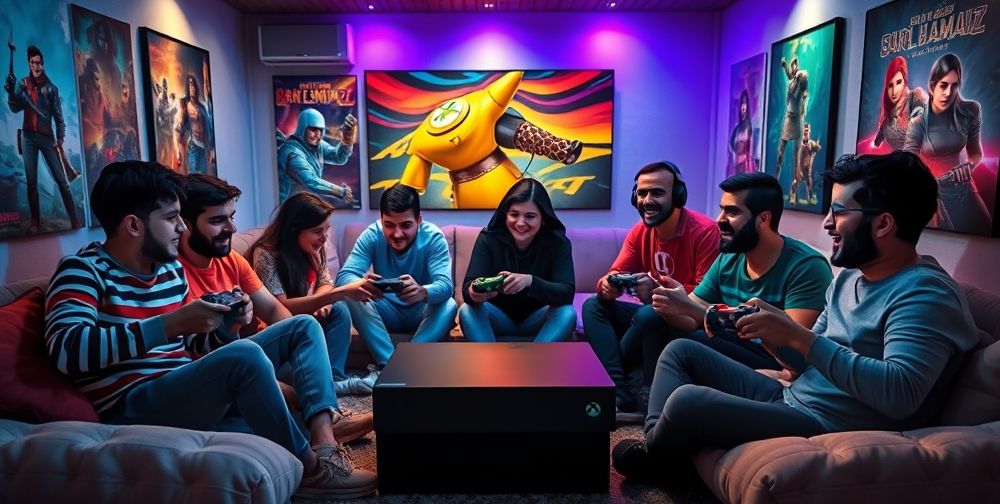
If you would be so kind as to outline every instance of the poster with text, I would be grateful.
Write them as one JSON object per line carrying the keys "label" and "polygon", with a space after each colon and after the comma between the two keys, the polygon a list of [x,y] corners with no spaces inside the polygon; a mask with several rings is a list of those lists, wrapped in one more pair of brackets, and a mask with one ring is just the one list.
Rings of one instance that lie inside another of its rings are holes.
{"label": "poster with text", "polygon": [[[79,100],[84,158],[88,195],[106,165],[117,161],[140,159],[132,45],[130,25],[72,4],[70,10],[74,49],[75,71]],[[98,225],[97,218],[91,214],[91,225]]]}
{"label": "poster with text", "polygon": [[979,235],[997,235],[996,211],[998,203],[997,176],[1000,150],[1000,6],[993,0],[946,1],[911,0],[895,2],[867,11],[857,143],[857,153],[884,153],[902,149],[917,154],[927,165],[938,182],[939,192],[938,211],[929,225],[940,229]]}
{"label": "poster with text", "polygon": [[495,209],[509,188],[521,177],[533,177],[544,184],[556,209],[610,209],[614,75],[612,70],[530,70],[526,71],[367,71],[365,75],[369,184],[368,189],[371,208],[376,208],[382,191],[398,182],[423,192],[421,207],[432,209]]}
{"label": "poster with text", "polygon": [[80,127],[67,3],[50,0],[39,0],[31,2],[10,2],[0,13],[0,24],[7,38],[6,73],[3,86],[4,106],[0,108],[0,239],[83,227],[87,213],[85,205],[86,181],[81,172]]}
{"label": "poster with text", "polygon": [[143,60],[143,85],[147,117],[147,133],[150,158],[180,173],[203,173],[217,175],[215,132],[209,57],[209,52],[148,28],[140,28],[140,43]]}
{"label": "poster with text", "polygon": [[279,203],[283,203],[288,197],[298,192],[311,192],[338,208],[360,209],[360,155],[356,146],[358,132],[357,121],[358,114],[357,77],[352,75],[336,76],[273,76],[273,88]]}
{"label": "poster with text", "polygon": [[836,135],[842,43],[844,22],[843,18],[837,18],[772,44],[769,68],[769,83],[766,123],[766,146],[765,171],[778,179],[785,191],[785,208],[823,213],[828,206],[829,188],[824,185],[823,175],[835,159],[836,148],[833,144]]}

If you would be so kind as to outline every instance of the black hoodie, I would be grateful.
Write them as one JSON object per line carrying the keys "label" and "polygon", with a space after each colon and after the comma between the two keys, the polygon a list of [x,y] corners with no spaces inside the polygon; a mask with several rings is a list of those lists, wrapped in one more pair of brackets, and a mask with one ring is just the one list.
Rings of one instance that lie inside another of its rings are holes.
{"label": "black hoodie", "polygon": [[568,305],[573,303],[575,291],[575,275],[573,265],[571,243],[565,235],[565,227],[556,216],[543,186],[536,180],[526,179],[518,184],[530,183],[537,185],[533,200],[542,215],[543,225],[525,251],[518,250],[506,225],[506,215],[509,205],[501,204],[486,227],[481,231],[474,246],[461,291],[466,303],[475,304],[467,294],[470,284],[477,278],[495,276],[501,271],[529,274],[533,276],[530,287],[514,295],[499,294],[488,301],[498,307],[515,322],[519,323],[540,308],[550,305]]}

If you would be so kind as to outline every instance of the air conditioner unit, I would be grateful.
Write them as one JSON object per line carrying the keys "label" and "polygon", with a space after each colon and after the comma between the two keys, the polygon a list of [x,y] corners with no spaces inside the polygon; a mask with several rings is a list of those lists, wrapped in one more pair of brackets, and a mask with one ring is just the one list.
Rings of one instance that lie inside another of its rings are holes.
{"label": "air conditioner unit", "polygon": [[259,57],[263,64],[273,66],[311,65],[353,65],[353,40],[351,26],[347,24],[336,24],[332,25],[259,25]]}

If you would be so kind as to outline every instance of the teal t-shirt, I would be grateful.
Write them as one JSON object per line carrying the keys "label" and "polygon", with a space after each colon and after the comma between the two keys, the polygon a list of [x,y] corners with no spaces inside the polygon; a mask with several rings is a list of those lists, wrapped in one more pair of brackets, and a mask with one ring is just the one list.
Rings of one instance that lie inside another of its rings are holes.
{"label": "teal t-shirt", "polygon": [[700,299],[711,304],[725,304],[729,306],[736,306],[756,297],[780,309],[804,309],[823,310],[826,304],[826,292],[833,278],[830,266],[826,258],[808,245],[791,237],[783,236],[784,244],[779,258],[769,271],[757,279],[751,279],[747,274],[745,253],[722,253],[715,260],[702,281],[692,292]]}

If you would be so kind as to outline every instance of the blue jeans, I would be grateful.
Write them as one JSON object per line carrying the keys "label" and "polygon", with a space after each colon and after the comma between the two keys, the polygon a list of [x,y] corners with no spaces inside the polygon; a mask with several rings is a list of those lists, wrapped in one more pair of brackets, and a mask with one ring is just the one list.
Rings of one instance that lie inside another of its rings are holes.
{"label": "blue jeans", "polygon": [[362,302],[349,300],[345,302],[350,312],[352,322],[373,356],[377,365],[385,366],[395,349],[388,332],[406,332],[415,331],[412,341],[418,343],[438,342],[444,340],[455,323],[457,305],[452,297],[441,303],[433,304],[424,302],[401,306],[382,298],[376,301]]}
{"label": "blue jeans", "polygon": [[329,360],[334,380],[342,380],[346,378],[345,369],[351,338],[351,315],[345,302],[336,302],[332,306],[329,314],[322,324],[326,342]]}
{"label": "blue jeans", "polygon": [[208,173],[208,167],[206,149],[190,142],[187,145],[188,173]]}
{"label": "blue jeans", "polygon": [[294,384],[302,409],[303,418],[308,419],[321,412],[339,409],[330,375],[322,328],[311,315],[298,315],[277,323],[250,337],[230,343],[197,360],[134,387],[103,418],[104,422],[116,424],[149,424],[201,430],[215,430],[231,407],[236,407],[254,433],[277,443],[305,462],[310,449],[309,442],[289,411],[275,380],[275,369],[283,363],[290,363],[293,371]]}
{"label": "blue jeans", "polygon": [[495,342],[497,336],[535,336],[534,341],[539,343],[568,341],[576,325],[576,314],[572,305],[546,306],[540,308],[519,323],[515,323],[507,314],[493,304],[486,302],[474,305],[468,303],[464,304],[459,311],[459,323],[466,340],[474,342]]}
{"label": "blue jeans", "polygon": [[784,403],[782,384],[696,341],[678,339],[669,343],[660,357],[650,394],[648,411],[645,423],[646,443],[650,454],[674,462],[685,459],[699,449],[709,447],[728,449],[749,441],[786,436],[811,436],[825,433],[826,429],[810,416]]}

